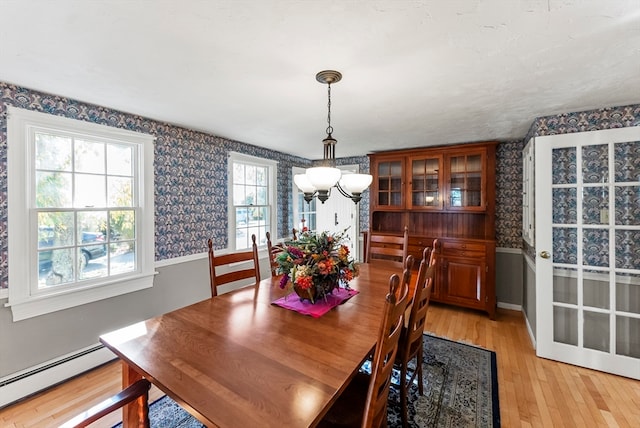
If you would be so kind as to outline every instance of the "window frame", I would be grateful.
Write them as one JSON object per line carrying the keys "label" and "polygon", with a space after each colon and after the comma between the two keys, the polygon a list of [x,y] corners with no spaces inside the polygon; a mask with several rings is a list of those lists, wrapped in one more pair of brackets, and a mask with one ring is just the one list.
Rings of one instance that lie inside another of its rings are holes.
{"label": "window frame", "polygon": [[[267,183],[268,187],[267,192],[267,197],[270,221],[267,229],[274,238],[277,234],[277,208],[276,204],[277,184],[277,172],[278,162],[276,161],[249,155],[237,152],[229,152],[228,157],[228,181],[227,185],[228,193],[228,241],[227,250],[231,252],[243,250],[241,249],[236,250],[236,224],[234,198],[233,168],[234,162],[253,165],[267,168]],[[266,247],[266,236],[256,236],[256,241],[259,248]]]}
{"label": "window frame", "polygon": [[[154,173],[153,168],[154,136],[94,123],[8,106],[7,134],[9,282],[7,307],[11,307],[13,322],[152,287],[155,273],[154,220]],[[35,156],[34,141],[31,137],[34,129],[44,129],[93,138],[111,140],[135,145],[134,181],[136,198],[133,207],[136,211],[136,269],[129,273],[119,274],[90,281],[74,282],[78,286],[64,287],[45,293],[34,293],[32,288],[38,280],[37,270],[31,264],[38,264],[37,245],[37,222],[35,218],[34,193]]]}

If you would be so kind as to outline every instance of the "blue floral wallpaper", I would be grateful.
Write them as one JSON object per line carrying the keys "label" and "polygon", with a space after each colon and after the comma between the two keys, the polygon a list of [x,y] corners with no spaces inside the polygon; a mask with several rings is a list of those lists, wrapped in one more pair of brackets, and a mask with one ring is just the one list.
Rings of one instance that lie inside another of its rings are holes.
{"label": "blue floral wallpaper", "polygon": [[[213,237],[219,249],[227,246],[227,161],[229,152],[233,151],[278,161],[277,182],[278,199],[286,209],[279,210],[277,220],[278,236],[286,236],[293,226],[291,191],[292,183],[291,166],[308,167],[313,161],[161,122],[107,108],[0,82],[0,289],[8,286],[7,173],[7,109],[8,105],[150,134],[156,136],[155,153],[155,260],[163,260],[205,252],[206,238]],[[497,199],[496,226],[498,247],[521,248],[521,208],[522,204],[521,185],[522,175],[521,154],[524,142],[531,136],[628,126],[640,126],[640,105],[635,105],[542,117],[535,120],[526,139],[499,143],[497,151]],[[369,229],[369,192],[365,192],[360,203],[360,230]],[[358,164],[361,172],[369,172],[369,160],[367,156],[337,159],[340,165]]]}
{"label": "blue floral wallpaper", "polygon": [[496,160],[496,233],[497,247],[510,248],[520,248],[521,243],[522,217],[522,151],[524,147],[523,140],[503,142],[497,145]]}
{"label": "blue floral wallpaper", "polygon": [[536,136],[552,135],[608,129],[635,126],[640,126],[640,104],[603,108],[579,112],[565,113],[541,117],[535,119],[524,141],[528,141],[529,138]]}
{"label": "blue floral wallpaper", "polygon": [[224,248],[227,244],[227,161],[229,152],[233,151],[278,161],[277,182],[278,200],[283,202],[289,209],[278,211],[277,224],[279,236],[284,236],[286,231],[291,230],[293,220],[288,216],[292,211],[290,192],[292,181],[291,166],[307,167],[311,164],[309,160],[235,141],[230,140],[98,106],[93,105],[0,82],[0,288],[8,287],[7,172],[7,105],[150,134],[156,136],[154,165],[155,175],[155,260],[161,260],[205,252],[207,238],[214,238],[217,248]]}

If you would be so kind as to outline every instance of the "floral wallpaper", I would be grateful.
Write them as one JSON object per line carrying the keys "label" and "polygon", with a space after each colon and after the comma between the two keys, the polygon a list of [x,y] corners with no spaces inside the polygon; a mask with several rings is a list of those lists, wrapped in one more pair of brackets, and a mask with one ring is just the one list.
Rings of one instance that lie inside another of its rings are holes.
{"label": "floral wallpaper", "polygon": [[206,252],[206,241],[210,236],[216,243],[216,248],[225,248],[227,244],[227,154],[232,151],[278,161],[277,182],[277,199],[287,205],[287,210],[278,210],[277,219],[278,236],[285,236],[285,230],[291,230],[293,221],[288,215],[293,211],[290,190],[292,185],[291,166],[307,167],[311,164],[309,160],[161,122],[58,96],[30,90],[22,87],[0,82],[0,288],[8,287],[7,160],[7,105],[145,133],[156,136],[154,155],[155,187],[155,260],[161,260]]}
{"label": "floral wallpaper", "polygon": [[524,141],[528,141],[529,138],[537,136],[553,135],[580,132],[635,126],[640,126],[640,104],[635,104],[626,106],[603,108],[579,112],[564,113],[536,118],[530,128]]}
{"label": "floral wallpaper", "polygon": [[[163,260],[205,252],[207,238],[214,238],[217,249],[227,246],[227,161],[229,152],[233,151],[278,161],[277,180],[277,197],[287,209],[278,210],[277,217],[278,236],[286,236],[294,222],[290,216],[293,206],[290,193],[292,182],[291,166],[308,167],[313,161],[161,122],[107,108],[0,82],[0,289],[8,286],[7,173],[7,105],[155,135],[155,260]],[[531,136],[628,126],[640,126],[640,105],[635,105],[542,117],[535,120],[525,139],[499,143],[497,151],[497,247],[521,248],[521,152],[525,141]],[[360,203],[360,230],[369,229],[369,192],[365,192]],[[369,172],[369,160],[367,156],[337,159],[339,165],[358,164],[361,172]]]}
{"label": "floral wallpaper", "polygon": [[520,248],[521,243],[522,217],[522,151],[524,147],[523,140],[500,142],[497,147],[496,159],[496,233],[497,247],[508,248]]}

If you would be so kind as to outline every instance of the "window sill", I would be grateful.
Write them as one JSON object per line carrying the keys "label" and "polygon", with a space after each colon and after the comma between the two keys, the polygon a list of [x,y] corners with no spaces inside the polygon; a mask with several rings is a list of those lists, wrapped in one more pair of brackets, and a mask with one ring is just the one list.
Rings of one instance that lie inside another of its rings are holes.
{"label": "window sill", "polygon": [[143,275],[132,278],[82,290],[69,290],[63,293],[52,295],[33,297],[28,298],[21,301],[12,301],[9,291],[9,302],[5,303],[5,307],[10,307],[12,312],[14,322],[62,310],[138,291],[152,287],[155,273],[148,275]]}

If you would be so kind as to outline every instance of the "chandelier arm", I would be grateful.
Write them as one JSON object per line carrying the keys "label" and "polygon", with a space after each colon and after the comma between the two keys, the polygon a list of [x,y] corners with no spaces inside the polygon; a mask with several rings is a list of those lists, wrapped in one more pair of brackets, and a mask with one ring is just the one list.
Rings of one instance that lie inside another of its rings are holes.
{"label": "chandelier arm", "polygon": [[348,198],[350,198],[353,196],[341,187],[339,181],[335,186],[339,191],[342,195]]}
{"label": "chandelier arm", "polygon": [[361,195],[362,194],[358,193],[351,194],[342,188],[339,182],[337,182],[335,186],[339,191],[342,195],[350,199],[355,203],[357,204],[361,199]]}

